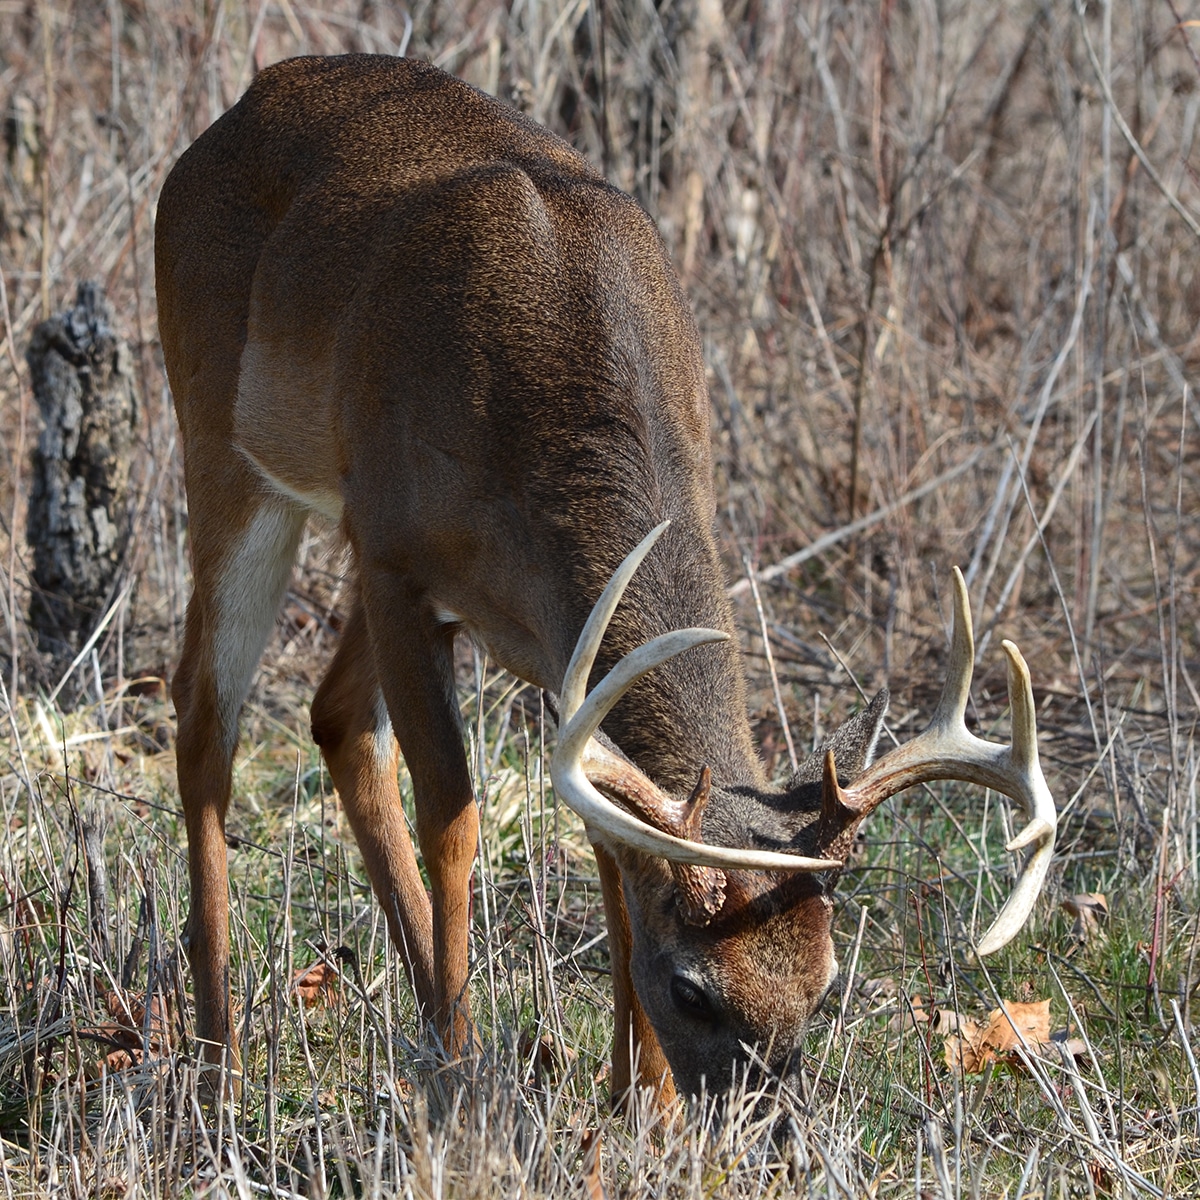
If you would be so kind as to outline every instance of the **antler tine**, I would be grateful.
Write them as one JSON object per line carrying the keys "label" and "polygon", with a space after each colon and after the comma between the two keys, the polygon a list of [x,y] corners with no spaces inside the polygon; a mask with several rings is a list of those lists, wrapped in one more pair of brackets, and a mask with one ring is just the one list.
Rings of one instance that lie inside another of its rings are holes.
{"label": "antler tine", "polygon": [[[637,680],[662,663],[693,646],[728,639],[727,633],[709,629],[684,629],[661,635],[625,655],[601,682],[586,696],[586,683],[608,623],[632,575],[666,527],[665,522],[652,531],[624,560],[602,593],[582,631],[566,673],[560,697],[560,725],[558,743],[551,761],[551,778],[557,794],[583,819],[590,831],[637,850],[674,862],[729,869],[766,869],[808,872],[830,871],[843,865],[837,860],[808,858],[791,854],[720,847],[675,837],[648,825],[602,795],[585,775],[584,758],[603,750],[590,740],[609,711]],[[626,768],[641,790],[656,786],[630,763]],[[604,751],[601,755],[609,775],[616,757]]]}
{"label": "antler tine", "polygon": [[1053,799],[1040,768],[1036,738],[1036,724],[1031,681],[1027,665],[1016,644],[1006,640],[1001,644],[1008,659],[1008,684],[1013,731],[1010,758],[1013,767],[1029,784],[1029,794],[1025,805],[1029,820],[1024,829],[1007,843],[1006,850],[1015,851],[1037,843],[1037,847],[1029,857],[1011,894],[991,926],[978,943],[976,951],[980,958],[992,953],[1009,942],[1023,926],[1040,892],[1054,851],[1057,815]]}
{"label": "antler tine", "polygon": [[595,604],[581,632],[565,674],[560,696],[560,719],[563,724],[569,723],[584,702],[587,681],[609,622],[635,572],[670,523],[668,519],[655,527],[626,557],[614,573]]}
{"label": "antler tine", "polygon": [[953,584],[953,604],[951,646],[945,683],[929,727],[965,727],[965,716],[973,674],[974,654],[973,622],[965,582],[959,569],[956,565],[952,570]]}
{"label": "antler tine", "polygon": [[1026,662],[1015,644],[1005,639],[1002,647],[1008,659],[1008,686],[1013,734],[1010,756],[1014,769],[1030,781],[1034,811],[1027,827],[1007,843],[1006,850],[1015,851],[1040,840],[1047,830],[1055,832],[1057,816],[1052,797],[1041,772],[1037,745],[1036,721],[1030,675]]}
{"label": "antler tine", "polygon": [[1057,813],[1038,760],[1035,710],[1028,667],[1012,642],[1002,643],[1008,659],[1008,680],[1013,729],[1011,746],[994,744],[971,734],[965,726],[965,712],[973,669],[974,645],[968,596],[961,572],[954,570],[954,621],[946,683],[930,726],[912,741],[894,749],[862,773],[841,795],[856,824],[887,798],[918,783],[950,778],[994,788],[1021,803],[1029,822],[1005,847],[1013,852],[1036,844],[1007,902],[976,948],[979,957],[992,953],[1010,941],[1026,922],[1041,888],[1055,846]]}

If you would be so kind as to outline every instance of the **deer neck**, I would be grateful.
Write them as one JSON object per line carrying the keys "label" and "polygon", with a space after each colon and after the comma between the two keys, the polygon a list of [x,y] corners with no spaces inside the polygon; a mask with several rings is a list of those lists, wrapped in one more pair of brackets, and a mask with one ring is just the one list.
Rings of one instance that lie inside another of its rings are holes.
{"label": "deer neck", "polygon": [[697,647],[661,665],[639,682],[611,713],[601,727],[616,746],[662,788],[674,795],[690,793],[703,767],[708,766],[717,789],[736,788],[761,792],[767,784],[747,719],[743,667],[714,542],[707,528],[673,517],[674,525],[663,540],[663,554],[654,562],[647,561],[614,616],[592,679],[598,679],[624,655],[659,634],[692,625],[729,631],[728,642]]}

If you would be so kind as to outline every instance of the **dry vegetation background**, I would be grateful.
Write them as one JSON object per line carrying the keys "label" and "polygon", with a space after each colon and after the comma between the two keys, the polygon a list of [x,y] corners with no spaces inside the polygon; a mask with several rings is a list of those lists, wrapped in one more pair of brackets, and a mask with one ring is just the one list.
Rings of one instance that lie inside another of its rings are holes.
{"label": "dry vegetation background", "polygon": [[[6,352],[0,364],[0,796],[6,837],[0,852],[0,1184],[7,1196],[224,1194],[585,1195],[1194,1195],[1200,1184],[1200,1078],[1193,1050],[1200,856],[1197,840],[1200,407],[1191,388],[1200,315],[1200,14],[1182,0],[1103,4],[641,0],[374,3],[0,0],[0,278]],[[538,701],[463,652],[463,698],[487,821],[477,895],[477,1004],[490,1054],[473,1082],[441,1070],[415,1042],[408,999],[307,731],[307,705],[341,617],[341,562],[327,532],[314,529],[247,713],[232,825],[237,980],[251,1081],[240,1108],[206,1124],[192,1106],[177,941],[185,906],[166,689],[188,591],[185,507],[172,416],[156,338],[151,253],[156,195],[174,160],[267,63],[294,54],[405,49],[514,102],[579,146],[656,217],[698,314],[709,362],[722,534],[732,581],[757,568],[761,600],[738,590],[757,729],[778,770],[859,702],[855,687],[891,686],[896,731],[919,729],[940,686],[947,569],[964,567],[976,615],[980,727],[1007,736],[998,636],[1017,640],[1032,665],[1046,770],[1063,814],[1059,857],[1030,930],[984,974],[966,954],[1012,876],[1001,846],[1008,813],[965,788],[914,797],[876,815],[860,863],[843,881],[838,938],[847,992],[811,1034],[812,1070],[803,1104],[777,1107],[773,1141],[751,1119],[655,1131],[606,1115],[607,983],[597,889],[576,827],[545,806]],[[30,637],[26,488],[39,425],[23,355],[37,322],[70,302],[80,279],[102,281],[131,347],[140,400],[132,542],[105,631],[64,686]],[[1078,1052],[1017,1053],[969,1075],[943,1057],[944,1011],[980,1018],[1003,1000],[1044,1001]],[[110,912],[90,925],[81,828],[104,828]],[[1072,920],[1059,903],[1079,893],[1107,894],[1108,921]],[[327,983],[293,988],[295,973],[317,964]]]}

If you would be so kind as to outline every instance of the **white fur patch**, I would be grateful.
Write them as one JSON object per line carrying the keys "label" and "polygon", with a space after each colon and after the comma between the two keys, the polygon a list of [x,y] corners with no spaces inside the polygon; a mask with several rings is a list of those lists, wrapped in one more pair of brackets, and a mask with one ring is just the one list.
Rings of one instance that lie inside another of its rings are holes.
{"label": "white fur patch", "polygon": [[340,521],[343,509],[343,501],[341,495],[335,492],[309,493],[298,491],[275,476],[252,454],[240,445],[238,449],[267,484],[282,496],[307,509],[317,513],[336,524]]}
{"label": "white fur patch", "polygon": [[863,766],[864,770],[874,762],[877,754],[879,740],[882,733],[883,726],[881,722],[876,728],[872,737],[869,745],[866,749],[864,757]]}
{"label": "white fur patch", "polygon": [[381,690],[377,689],[375,699],[375,712],[376,720],[374,737],[376,758],[380,765],[385,769],[390,765],[394,747],[394,734],[391,719]]}
{"label": "white fur patch", "polygon": [[299,538],[305,521],[305,513],[292,506],[270,503],[261,506],[239,541],[221,577],[217,595],[217,619],[213,647],[218,707],[225,746],[230,753],[236,745],[238,714],[273,625],[289,579]]}

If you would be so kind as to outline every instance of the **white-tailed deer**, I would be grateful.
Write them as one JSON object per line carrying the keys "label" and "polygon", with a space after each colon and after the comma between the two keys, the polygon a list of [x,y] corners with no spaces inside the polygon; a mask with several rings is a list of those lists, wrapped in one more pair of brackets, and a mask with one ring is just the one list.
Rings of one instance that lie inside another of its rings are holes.
{"label": "white-tailed deer", "polygon": [[[636,1081],[670,1092],[721,1088],[757,1052],[778,1075],[790,1075],[802,1030],[837,974],[830,933],[832,887],[859,822],[886,797],[918,781],[957,778],[996,788],[1021,802],[1030,822],[1009,848],[1035,846],[1011,899],[977,949],[986,954],[1012,937],[1030,914],[1054,844],[1055,810],[1038,765],[1032,697],[1024,661],[1007,643],[1014,733],[1011,749],[974,739],[962,724],[973,659],[968,604],[958,579],[949,680],[930,730],[869,766],[887,695],[844,726],[781,792],[769,790],[748,729],[742,673],[716,547],[705,376],[695,324],[650,219],[562,141],[503,104],[421,62],[358,56],[277,64],[181,158],[163,187],[155,234],[159,325],[183,440],[195,583],[173,694],[178,713],[178,771],[189,842],[191,906],[186,935],[195,988],[197,1034],[213,1062],[231,1045],[225,822],[240,707],[284,593],[298,540],[310,511],[338,521],[354,553],[357,601],[313,705],[312,724],[420,1004],[452,1052],[468,1044],[468,900],[478,821],[455,700],[451,642],[464,629],[518,677],[559,696],[559,744],[552,767],[557,794],[583,816],[595,845],[609,930],[615,1000],[614,1098]],[[413,781],[417,836],[431,888],[423,887],[397,788],[397,741]]]}

